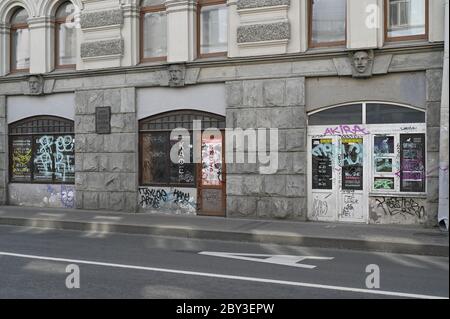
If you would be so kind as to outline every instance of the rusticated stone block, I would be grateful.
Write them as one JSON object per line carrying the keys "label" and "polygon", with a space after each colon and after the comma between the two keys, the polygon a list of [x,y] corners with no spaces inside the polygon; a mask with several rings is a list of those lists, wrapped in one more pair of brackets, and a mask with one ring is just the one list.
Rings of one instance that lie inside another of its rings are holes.
{"label": "rusticated stone block", "polygon": [[230,217],[256,217],[257,205],[258,200],[256,197],[244,196],[227,196],[227,215]]}
{"label": "rusticated stone block", "polygon": [[262,41],[281,40],[286,40],[290,38],[290,26],[288,22],[276,22],[278,23],[263,24],[247,25],[238,27],[237,34],[237,42],[240,43],[258,42]]}
{"label": "rusticated stone block", "polygon": [[238,0],[237,2],[237,6],[238,10],[244,9],[255,8],[271,6],[290,5],[290,0]]}

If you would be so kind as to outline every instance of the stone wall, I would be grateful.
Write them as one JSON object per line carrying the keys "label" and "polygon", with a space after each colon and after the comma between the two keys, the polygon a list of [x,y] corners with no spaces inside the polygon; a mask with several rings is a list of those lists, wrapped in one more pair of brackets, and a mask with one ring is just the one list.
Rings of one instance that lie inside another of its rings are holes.
{"label": "stone wall", "polygon": [[[76,150],[76,207],[86,209],[99,209],[134,212],[137,208],[138,172],[137,158],[138,142],[135,95],[135,88],[83,91],[76,92],[75,126]],[[111,134],[95,134],[95,109],[102,106],[111,106]]]}
{"label": "stone wall", "polygon": [[254,128],[279,128],[279,139],[278,170],[275,174],[269,175],[260,174],[258,164],[251,163],[235,164],[227,164],[227,215],[235,217],[248,217],[290,219],[306,219],[306,148],[305,144],[306,128],[306,119],[304,90],[305,82],[304,77],[284,79],[235,81],[227,83],[227,127],[247,129]]}
{"label": "stone wall", "polygon": [[8,186],[9,200],[8,204],[20,206],[60,208],[74,208],[76,195],[75,189],[75,185],[55,184],[37,184],[15,183],[10,183]]}
{"label": "stone wall", "polygon": [[8,158],[7,149],[7,134],[6,111],[6,96],[0,96],[0,205],[6,204],[7,200],[7,176],[8,174],[7,169],[8,165],[7,162]]}
{"label": "stone wall", "polygon": [[441,105],[442,83],[442,69],[429,69],[426,73],[427,128],[427,204],[426,225],[431,226],[436,225],[438,212],[439,200],[439,178],[440,168],[439,159],[440,137],[440,113]]}

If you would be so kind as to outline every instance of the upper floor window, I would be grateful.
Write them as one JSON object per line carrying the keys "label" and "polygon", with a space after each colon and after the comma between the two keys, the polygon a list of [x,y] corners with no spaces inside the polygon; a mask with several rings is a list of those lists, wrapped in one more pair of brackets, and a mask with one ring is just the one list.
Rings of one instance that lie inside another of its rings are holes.
{"label": "upper floor window", "polygon": [[64,2],[58,9],[56,13],[55,29],[56,31],[56,45],[55,47],[56,51],[55,55],[56,59],[56,67],[66,67],[70,68],[75,66],[76,62],[76,30],[73,23],[74,21],[74,15],[75,8],[71,2]]}
{"label": "upper floor window", "polygon": [[165,60],[167,56],[167,18],[165,4],[164,6],[165,0],[142,0],[141,5],[141,29],[140,52],[142,62]]}
{"label": "upper floor window", "polygon": [[21,71],[25,71],[29,70],[30,64],[30,42],[28,24],[28,15],[25,9],[21,8],[15,12],[10,21],[11,25],[11,35],[10,37],[11,41],[10,46],[11,70],[12,72]]}
{"label": "upper floor window", "polygon": [[228,15],[226,1],[220,0],[201,0],[199,3],[198,27],[199,33],[198,37],[199,41],[199,56],[202,57],[226,55],[228,40],[227,41],[228,34],[227,30],[228,22]]}
{"label": "upper floor window", "polygon": [[346,39],[346,4],[347,0],[311,0],[310,5],[310,28],[309,47],[315,47],[328,46],[345,45]]}
{"label": "upper floor window", "polygon": [[386,0],[385,6],[386,10],[386,40],[389,41],[416,39],[425,39],[427,36],[427,30],[428,18],[427,16],[428,0]]}

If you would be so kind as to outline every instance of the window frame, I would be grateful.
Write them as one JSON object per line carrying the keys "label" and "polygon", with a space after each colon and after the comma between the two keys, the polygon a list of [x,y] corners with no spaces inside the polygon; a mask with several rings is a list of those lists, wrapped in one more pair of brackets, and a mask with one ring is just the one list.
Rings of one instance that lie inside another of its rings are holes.
{"label": "window frame", "polygon": [[[54,60],[55,65],[55,69],[75,69],[76,67],[76,63],[74,64],[59,64],[59,50],[60,46],[59,35],[61,25],[65,23],[68,16],[69,15],[66,16],[61,18],[57,18],[55,17],[54,27],[55,27],[55,61]],[[61,6],[67,3],[72,3],[71,1],[67,1],[60,4],[55,12],[57,12]]]}
{"label": "window frame", "polygon": [[[34,155],[36,151],[36,146],[35,137],[45,135],[55,137],[55,136],[68,135],[72,136],[75,142],[75,131],[74,129],[75,125],[74,121],[66,118],[48,115],[42,116],[35,116],[22,119],[9,124],[8,127],[8,145],[9,165],[8,174],[10,183],[33,184],[60,184],[75,185],[75,176],[72,182],[65,181],[56,179],[56,174],[52,171],[52,178],[47,180],[40,180],[36,181],[34,178],[35,172]],[[14,180],[13,175],[13,148],[12,146],[14,137],[31,137],[31,143],[32,157],[30,161],[30,180],[26,181]],[[67,125],[71,124],[71,132],[29,132],[13,133],[10,131],[24,123],[30,122],[35,120],[46,120],[59,121]],[[55,158],[53,156],[52,160],[53,166]],[[74,152],[74,163],[75,161],[75,149]]]}
{"label": "window frame", "polygon": [[348,10],[347,12],[348,6],[346,1],[345,17],[344,22],[345,20],[345,39],[341,41],[321,42],[315,42],[312,40],[313,30],[313,1],[315,0],[309,0],[308,3],[308,17],[309,15],[308,24],[308,47],[311,48],[320,48],[337,47],[341,47],[346,46],[348,38],[347,33],[348,29]]}
{"label": "window frame", "polygon": [[[375,172],[375,159],[377,155],[375,152],[375,137],[380,136],[394,136],[394,142],[400,143],[402,135],[424,135],[424,143],[423,147],[424,151],[425,175],[429,171],[428,162],[428,154],[427,150],[428,144],[428,136],[426,132],[427,120],[428,115],[425,109],[401,103],[369,100],[344,103],[321,108],[317,110],[312,111],[307,114],[308,122],[308,128],[312,128],[313,131],[318,128],[322,130],[323,128],[328,127],[339,126],[339,124],[309,125],[309,117],[315,114],[326,110],[335,109],[344,106],[357,104],[361,105],[363,117],[362,122],[358,125],[363,125],[370,133],[366,135],[368,139],[367,150],[370,154],[367,159],[368,161],[368,176],[370,177],[369,184],[367,184],[369,197],[385,196],[410,197],[424,197],[428,192],[428,185],[425,177],[424,191],[420,192],[404,191],[401,190],[402,177],[395,175],[402,170],[400,159],[400,151],[395,148],[393,153],[382,156],[382,158],[391,158],[396,165],[398,160],[398,172],[392,172],[391,176],[382,172]],[[367,124],[367,108],[369,104],[385,104],[410,109],[424,113],[425,117],[424,122],[414,123],[408,123]],[[394,174],[394,190],[375,189],[374,184],[375,178],[390,178]],[[419,124],[419,130],[407,130],[409,124]],[[323,139],[334,138],[333,136],[327,136]],[[341,123],[343,125],[348,123]]]}
{"label": "window frame", "polygon": [[[201,9],[204,7],[216,5],[227,5],[227,0],[199,0],[197,4],[197,19],[196,23],[197,25],[196,29],[197,29],[196,35],[197,43],[197,47],[196,49],[198,58],[204,58],[223,57],[227,57],[228,49],[225,51],[209,53],[201,53],[201,38],[202,34],[201,25]],[[227,24],[227,35],[228,33],[228,22]],[[227,40],[227,48],[228,46],[228,38]]]}
{"label": "window frame", "polygon": [[388,43],[417,40],[429,40],[429,0],[423,0],[425,3],[425,34],[415,35],[406,36],[392,37],[388,36],[389,22],[389,11],[388,7],[389,5],[389,0],[384,0],[383,4],[384,6],[384,42]]}
{"label": "window frame", "polygon": [[[14,48],[13,43],[13,35],[15,31],[22,29],[29,29],[29,27],[28,23],[14,24],[11,21],[10,29],[10,33],[9,31],[10,37],[9,41],[10,46],[9,50],[10,62],[10,73],[15,73],[28,72],[30,71],[30,67],[21,69],[17,69],[14,65],[13,60],[13,52]],[[10,22],[16,14],[21,10],[25,10],[25,13],[26,11],[29,19],[29,17],[28,13],[24,7],[18,7],[14,12],[10,19]],[[30,58],[31,56],[31,51],[30,53]]]}
{"label": "window frame", "polygon": [[166,7],[164,3],[160,5],[150,6],[144,6],[146,7],[141,6],[140,11],[140,22],[139,30],[140,28],[139,34],[140,32],[139,39],[139,57],[140,63],[155,62],[162,62],[167,61],[167,51],[165,56],[153,57],[144,57],[144,18],[145,14],[150,13],[166,11]]}

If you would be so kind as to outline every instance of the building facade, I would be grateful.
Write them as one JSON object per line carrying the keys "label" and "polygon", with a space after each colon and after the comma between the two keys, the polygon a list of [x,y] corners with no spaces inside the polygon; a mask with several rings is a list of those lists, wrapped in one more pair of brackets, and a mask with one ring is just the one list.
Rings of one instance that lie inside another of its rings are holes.
{"label": "building facade", "polygon": [[[0,204],[121,211],[343,222],[437,225],[439,205],[439,183],[448,189],[448,165],[443,165],[448,148],[448,104],[442,102],[445,28],[445,0],[75,0],[0,0]],[[272,157],[256,148],[237,148],[239,129],[249,144],[276,146],[276,156]],[[447,127],[447,142],[442,141],[441,124]],[[183,138],[173,131],[177,128],[186,133]],[[226,160],[229,153],[234,154],[235,162]],[[269,172],[264,169],[275,163],[276,169]],[[181,160],[171,161],[172,151]]]}

